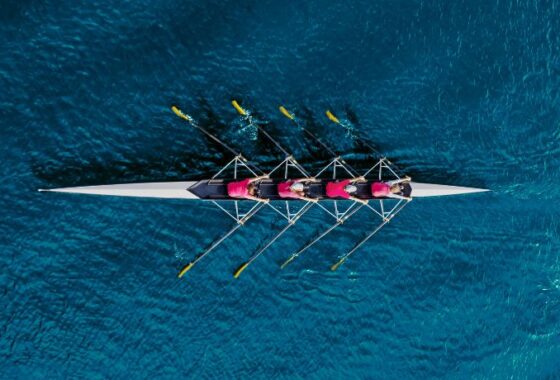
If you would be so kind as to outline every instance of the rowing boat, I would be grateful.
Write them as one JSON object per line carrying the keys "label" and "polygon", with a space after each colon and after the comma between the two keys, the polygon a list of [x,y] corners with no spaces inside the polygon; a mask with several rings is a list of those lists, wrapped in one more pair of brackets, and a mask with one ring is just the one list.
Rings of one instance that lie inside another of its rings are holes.
{"label": "rowing boat", "polygon": [[[38,189],[42,191],[81,194],[113,196],[195,200],[235,200],[228,197],[226,189],[227,179],[205,179],[198,181],[154,182],[117,184],[46,189]],[[487,189],[414,182],[406,183],[410,189],[409,195],[414,198],[419,198],[469,194],[489,191]],[[280,199],[275,190],[275,185],[278,180],[262,180],[260,188],[265,190],[263,197],[273,200],[280,200],[292,202],[300,202],[296,199]],[[358,194],[363,193],[362,199],[375,199],[366,190],[373,181],[368,181],[358,184]],[[310,184],[312,194],[324,191],[324,184]],[[328,201],[328,198],[319,198],[319,202]]]}
{"label": "rowing boat", "polygon": [[[183,277],[192,267],[216,248],[264,207],[268,206],[284,218],[287,222],[283,229],[233,272],[236,279],[247,267],[301,218],[312,207],[316,205],[334,219],[335,223],[300,249],[292,254],[280,267],[283,268],[308,249],[363,208],[368,209],[380,218],[379,224],[351,249],[343,255],[330,269],[335,270],[347,259],[397,215],[412,199],[421,198],[469,194],[489,191],[488,189],[406,181],[402,188],[403,199],[374,198],[370,190],[374,182],[394,180],[400,180],[399,170],[386,158],[378,155],[370,168],[361,175],[366,180],[356,183],[357,191],[355,195],[361,202],[327,198],[326,193],[326,186],[329,181],[360,177],[359,172],[347,163],[342,156],[338,155],[316,136],[298,121],[295,115],[282,106],[279,107],[280,112],[293,122],[327,152],[334,157],[313,177],[264,129],[262,124],[235,100],[231,103],[248,126],[254,126],[275,145],[285,156],[284,160],[274,168],[266,173],[260,170],[240,153],[196,123],[194,119],[172,105],[172,110],[178,116],[232,153],[234,158],[217,173],[210,178],[192,181],[132,183],[43,189],[38,191],[109,196],[196,200],[212,202],[235,221],[236,225],[199,254],[179,271],[178,277]],[[267,178],[258,183],[258,196],[268,201],[262,202],[232,198],[227,194],[227,183],[240,179],[243,170],[251,177],[266,174]],[[290,178],[313,178],[306,188],[308,196],[319,201],[313,202],[296,199],[281,199],[277,191],[279,182],[290,180]],[[331,121],[348,129],[348,122],[342,121],[331,112],[327,110],[326,115]],[[354,133],[350,136],[375,153],[374,148]],[[292,175],[293,170],[297,172],[297,176]]]}

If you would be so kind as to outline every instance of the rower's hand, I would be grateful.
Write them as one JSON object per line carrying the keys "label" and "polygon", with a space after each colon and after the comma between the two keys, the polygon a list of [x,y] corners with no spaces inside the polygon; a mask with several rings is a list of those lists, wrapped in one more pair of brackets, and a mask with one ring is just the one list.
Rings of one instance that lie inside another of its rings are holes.
{"label": "rower's hand", "polygon": [[318,203],[319,201],[319,199],[315,198],[309,198],[307,199],[309,202]]}
{"label": "rower's hand", "polygon": [[365,182],[367,181],[365,177],[363,176],[359,176],[357,180],[361,182]]}
{"label": "rower's hand", "polygon": [[404,180],[409,181],[411,181],[411,177],[410,176],[406,176],[405,175]]}
{"label": "rower's hand", "polygon": [[270,202],[270,200],[268,199],[259,199],[259,202],[266,203],[266,204]]}

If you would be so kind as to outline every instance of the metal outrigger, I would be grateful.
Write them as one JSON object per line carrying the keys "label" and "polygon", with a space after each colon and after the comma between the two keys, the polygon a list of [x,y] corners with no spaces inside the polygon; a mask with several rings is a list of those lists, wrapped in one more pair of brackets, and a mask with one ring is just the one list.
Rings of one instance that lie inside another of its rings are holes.
{"label": "metal outrigger", "polygon": [[[215,200],[209,200],[222,211],[236,221],[236,225],[193,259],[179,273],[177,277],[181,277],[197,263],[214,250],[236,231],[240,228],[266,205],[287,220],[287,224],[262,247],[250,256],[248,260],[240,265],[234,272],[234,278],[238,278],[241,273],[287,231],[306,213],[316,204],[329,215],[337,221],[327,229],[289,257],[280,267],[283,268],[354,215],[365,206],[383,220],[377,227],[360,241],[335,264],[330,269],[335,270],[350,256],[355,252],[391,220],[409,201],[400,200],[393,208],[386,208],[383,199],[379,199],[379,209],[367,201],[364,205],[354,200],[346,209],[341,210],[337,200],[333,200],[333,210],[315,201],[307,200],[299,209],[293,210],[289,202],[285,200],[285,210],[281,210],[265,200],[256,203],[247,211],[241,212],[237,200],[233,200],[234,211],[229,211]],[[281,113],[293,122],[324,149],[332,155],[333,159],[312,178],[308,173],[278,141],[273,138],[247,110],[240,106],[237,101],[233,100],[232,105],[246,122],[248,126],[254,126],[266,136],[285,156],[282,162],[267,173],[266,177],[270,178],[274,173],[280,173],[282,179],[289,180],[289,170],[293,169],[299,172],[304,180],[312,181],[332,170],[332,179],[336,180],[340,171],[353,178],[358,178],[358,172],[346,162],[322,141],[300,123],[298,119],[283,106],[279,107]],[[239,169],[244,169],[256,177],[264,173],[246,159],[243,155],[197,124],[193,118],[173,106],[173,112],[192,126],[199,130],[233,154],[234,158],[213,176],[212,181],[229,169],[233,169],[233,179],[238,179]],[[381,158],[368,170],[364,173],[363,177],[376,173],[378,180],[382,180],[386,171],[394,178],[401,179],[386,158]],[[348,127],[328,110],[327,117],[337,124]],[[364,145],[375,151],[372,146],[362,141]]]}

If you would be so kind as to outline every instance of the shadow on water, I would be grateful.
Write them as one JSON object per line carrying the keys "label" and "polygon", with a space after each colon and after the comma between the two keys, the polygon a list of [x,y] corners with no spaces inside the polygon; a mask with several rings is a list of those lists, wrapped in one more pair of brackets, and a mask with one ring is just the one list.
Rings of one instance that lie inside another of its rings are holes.
{"label": "shadow on water", "polygon": [[[252,153],[252,157],[257,157],[268,156],[281,158],[285,154],[268,138],[267,138],[261,130],[254,126],[248,127],[248,121],[239,115],[237,125],[238,128],[237,133],[238,139],[245,140],[249,139],[255,142],[255,149]],[[274,123],[268,121],[266,116],[257,111],[253,110],[250,104],[244,104],[241,96],[233,97],[231,99],[236,99],[242,107],[250,111],[251,115],[256,123],[274,139],[279,142],[282,147],[284,144],[278,140],[280,135]]]}
{"label": "shadow on water", "polygon": [[[78,186],[118,183],[198,180],[212,176],[233,158],[231,152],[204,134],[200,133],[205,142],[205,150],[185,152],[181,146],[171,145],[165,150],[144,148],[143,152],[157,152],[157,154],[132,155],[131,157],[112,161],[103,160],[99,157],[89,158],[37,160],[31,161],[31,169],[34,175],[43,182],[42,187],[55,187]],[[242,118],[237,126],[232,127],[222,121],[219,115],[206,99],[200,95],[197,100],[199,113],[194,116],[200,126],[222,139],[236,150],[241,152],[266,172],[278,164],[282,153],[269,139],[257,130],[255,144],[245,144],[241,150],[236,141],[246,141],[247,137],[235,129],[244,126]],[[297,112],[302,125],[325,143],[338,154],[342,156],[361,174],[370,168],[375,159],[384,149],[368,141],[363,144],[357,130],[353,131],[358,139],[354,138],[351,149],[339,151],[325,139],[324,124],[317,120],[313,112],[307,107],[303,107]],[[409,169],[403,163],[390,158],[400,175],[408,175],[418,182],[430,182],[442,184],[484,187],[484,181],[480,179],[464,178],[457,171],[428,165]],[[298,160],[313,173],[319,170],[332,159],[331,155],[323,150],[317,142],[303,132],[307,156]],[[345,109],[348,120],[358,129],[361,124],[357,114],[347,105]],[[263,125],[275,140],[281,135],[273,123],[267,122]],[[261,115],[255,112],[253,116],[258,120],[267,120]],[[376,152],[366,145],[371,145]]]}
{"label": "shadow on water", "polygon": [[[365,140],[364,137],[359,134],[359,131],[362,125],[357,115],[351,108],[349,105],[345,105],[345,112],[348,120],[354,128],[352,133],[356,138],[353,139],[354,147],[357,153],[362,153],[367,154],[372,151],[371,147],[376,152],[378,156],[382,156],[382,152],[383,150],[372,142],[368,141]],[[366,145],[362,142],[366,141]],[[369,145],[370,147],[366,146]]]}
{"label": "shadow on water", "polygon": [[[302,107],[298,115],[303,127],[307,129],[322,141],[337,154],[342,154],[342,152],[337,151],[336,147],[333,146],[327,142],[322,131],[324,129],[322,124],[318,122],[313,112],[308,107]],[[332,159],[331,155],[327,152],[311,137],[305,133],[302,133],[307,144],[306,145],[309,155],[315,160],[327,161]]]}
{"label": "shadow on water", "polygon": [[117,183],[139,182],[178,181],[200,178],[201,174],[211,172],[223,161],[220,159],[212,160],[205,156],[188,153],[170,155],[162,159],[161,155],[144,155],[142,159],[137,157],[112,161],[102,160],[96,157],[89,159],[53,159],[49,161],[36,161],[31,163],[32,174],[43,182],[42,187],[58,187],[95,185]]}
{"label": "shadow on water", "polygon": [[[398,174],[402,176],[407,175],[411,177],[414,181],[421,182],[431,182],[446,185],[466,186],[475,187],[485,187],[485,183],[483,179],[477,178],[465,178],[458,172],[449,168],[444,168],[427,165],[423,165],[419,168],[410,168],[397,158],[388,157],[396,169]],[[350,105],[345,105],[345,112],[348,120],[356,130],[352,132],[356,138],[354,139],[354,152],[368,155],[372,151],[368,145],[375,150],[379,157],[383,157],[386,150],[373,142],[365,139],[359,133],[361,123],[356,112],[354,112]],[[361,164],[368,164],[367,160],[362,160]],[[361,140],[365,140],[364,144]]]}
{"label": "shadow on water", "polygon": [[2,8],[2,12],[0,12],[0,21],[10,23],[16,23],[25,20],[25,12],[33,5],[34,1],[30,0],[4,0]]}
{"label": "shadow on water", "polygon": [[[233,154],[205,134],[194,131],[204,139],[203,149],[184,151],[185,144],[166,146],[164,151],[160,146],[144,147],[141,154],[135,154],[113,161],[97,157],[85,158],[57,158],[56,154],[52,154],[50,159],[40,158],[32,159],[30,164],[32,173],[43,182],[42,187],[54,187],[81,186],[116,183],[140,182],[179,181],[193,180],[210,177],[233,159]],[[237,151],[241,151],[235,143],[241,138],[227,139],[230,134],[238,136],[236,131],[232,132],[231,127],[223,122],[219,115],[205,98],[199,96],[198,103],[200,111],[197,115],[192,115],[200,126],[220,138]],[[259,167],[266,168],[277,165],[277,159],[268,155],[259,155]],[[256,141],[257,148],[265,151],[274,150],[275,146],[264,137]],[[252,154],[247,154],[244,149],[244,154],[250,157],[258,157]],[[145,152],[158,152],[153,154]]]}

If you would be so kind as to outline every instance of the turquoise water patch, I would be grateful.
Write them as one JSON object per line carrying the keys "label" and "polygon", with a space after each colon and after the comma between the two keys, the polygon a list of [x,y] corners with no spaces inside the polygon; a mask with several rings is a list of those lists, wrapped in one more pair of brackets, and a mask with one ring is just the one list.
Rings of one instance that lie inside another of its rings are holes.
{"label": "turquoise water patch", "polygon": [[[174,378],[180,377],[331,378],[542,378],[558,376],[560,303],[559,224],[560,129],[558,94],[560,76],[558,2],[515,4],[504,2],[309,2],[288,4],[268,1],[136,2],[7,1],[0,12],[0,158],[1,253],[0,372],[3,378]],[[231,158],[228,153],[180,121],[168,108],[174,103],[267,168],[282,159],[282,154],[249,132],[239,133],[238,117],[229,102],[235,98],[258,113],[269,129],[307,168],[327,158],[277,111],[280,103],[299,114],[314,133],[366,169],[360,149],[323,115],[327,107],[344,119],[416,181],[491,188],[493,192],[462,197],[416,200],[336,272],[328,268],[375,226],[365,209],[282,271],[278,267],[291,254],[332,222],[318,208],[310,212],[235,281],[231,272],[282,227],[271,209],[258,215],[179,281],[176,272],[201,250],[232,227],[232,221],[210,205],[176,200],[125,199],[37,193],[38,188],[128,182],[185,180],[209,177]]]}

